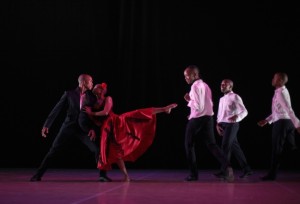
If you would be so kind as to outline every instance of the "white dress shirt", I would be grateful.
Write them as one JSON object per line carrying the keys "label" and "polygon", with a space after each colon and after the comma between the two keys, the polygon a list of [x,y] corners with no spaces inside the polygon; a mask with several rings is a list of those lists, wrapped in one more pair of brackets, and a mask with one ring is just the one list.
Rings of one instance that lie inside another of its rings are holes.
{"label": "white dress shirt", "polygon": [[198,79],[192,84],[191,89],[189,93],[190,99],[187,106],[190,107],[190,114],[188,118],[188,119],[197,118],[203,116],[213,116],[214,114],[213,109],[212,94],[210,89],[208,85],[200,79]]}
{"label": "white dress shirt", "polygon": [[229,92],[222,97],[220,98],[219,103],[217,118],[217,122],[220,123],[220,122],[233,123],[233,121],[230,121],[229,118],[235,115],[237,115],[236,121],[234,122],[239,122],[248,115],[248,112],[244,105],[242,100],[240,96],[232,91]]}
{"label": "white dress shirt", "polygon": [[80,110],[81,110],[84,104],[84,102],[86,94],[84,93],[80,93]]}
{"label": "white dress shirt", "polygon": [[300,127],[300,122],[298,118],[296,117],[291,105],[290,95],[289,94],[288,89],[284,86],[281,87],[276,89],[272,100],[272,114],[265,119],[270,123],[270,124],[275,122],[280,119],[291,119],[291,120],[295,127],[296,128]]}

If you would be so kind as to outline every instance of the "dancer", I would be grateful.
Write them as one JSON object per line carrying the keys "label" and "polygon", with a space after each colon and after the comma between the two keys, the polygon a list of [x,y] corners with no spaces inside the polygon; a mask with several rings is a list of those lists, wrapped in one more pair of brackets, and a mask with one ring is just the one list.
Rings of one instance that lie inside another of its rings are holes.
{"label": "dancer", "polygon": [[184,99],[188,102],[188,107],[190,107],[190,114],[188,117],[188,122],[186,126],[185,137],[185,145],[186,155],[188,163],[189,169],[189,175],[184,179],[187,181],[194,181],[198,180],[198,170],[195,149],[196,142],[197,138],[202,139],[205,143],[208,149],[219,162],[221,165],[222,179],[231,182],[234,180],[234,175],[230,163],[217,144],[214,134],[213,108],[212,95],[210,87],[200,78],[199,68],[194,65],[189,65],[184,71],[184,76],[187,83],[191,85],[190,92],[184,95]]}
{"label": "dancer", "polygon": [[[233,81],[229,79],[224,79],[221,83],[221,92],[224,93],[224,96],[220,98],[219,102],[217,118],[217,122],[216,129],[219,135],[222,136],[222,145],[221,147],[225,155],[230,162],[231,158],[231,155],[235,156],[243,172],[240,176],[240,178],[245,178],[253,174],[253,173],[247,161],[244,153],[240,146],[238,141],[237,136],[239,129],[239,123],[249,114],[240,96],[232,91],[233,87]],[[222,172],[214,174],[218,177],[223,176]]]}
{"label": "dancer", "polygon": [[152,143],[155,135],[156,125],[156,113],[165,113],[169,114],[173,108],[174,108],[178,105],[174,103],[164,107],[155,108],[155,107],[139,109],[118,115],[113,112],[113,100],[111,96],[107,96],[107,84],[105,83],[95,85],[93,92],[96,96],[98,100],[98,104],[94,107],[86,107],[85,109],[86,113],[92,117],[97,117],[93,119],[98,125],[101,125],[101,133],[100,149],[101,147],[100,157],[98,163],[98,168],[105,171],[110,170],[113,163],[116,163],[124,175],[124,181],[130,181],[130,179],[124,161],[129,161],[133,162],[141,156],[149,147]]}
{"label": "dancer", "polygon": [[[67,114],[63,123],[50,149],[44,158],[36,172],[29,181],[33,182],[40,181],[42,177],[52,162],[54,157],[58,155],[66,145],[68,141],[77,138],[84,144],[94,153],[96,161],[98,164],[99,146],[92,141],[95,136],[94,124],[89,118],[83,111],[84,106],[90,106],[95,104],[97,99],[91,91],[93,84],[93,80],[91,76],[87,74],[81,74],[78,78],[78,87],[72,90],[66,91],[64,93],[60,99],[50,113],[45,122],[41,131],[42,136],[46,138],[50,128],[58,115],[67,107]],[[111,179],[106,175],[106,171],[100,170],[99,175],[99,181],[110,181]]]}
{"label": "dancer", "polygon": [[273,123],[272,134],[272,145],[271,166],[267,174],[260,179],[264,181],[269,181],[276,180],[277,175],[281,160],[282,152],[287,142],[291,150],[297,149],[295,142],[294,134],[295,128],[300,135],[300,120],[296,117],[292,108],[290,96],[289,92],[285,85],[288,81],[288,77],[286,73],[278,72],[274,74],[272,81],[272,85],[275,89],[272,101],[272,114],[265,119],[258,122],[258,125],[262,127],[269,123],[269,124]]}

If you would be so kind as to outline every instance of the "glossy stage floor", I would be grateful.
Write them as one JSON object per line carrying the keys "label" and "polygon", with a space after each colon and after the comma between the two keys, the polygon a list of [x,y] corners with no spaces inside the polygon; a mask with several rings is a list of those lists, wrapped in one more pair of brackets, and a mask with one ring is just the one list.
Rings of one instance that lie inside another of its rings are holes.
{"label": "glossy stage floor", "polygon": [[119,170],[116,169],[109,172],[109,176],[113,179],[113,182],[103,183],[97,181],[97,171],[92,169],[49,169],[40,182],[28,182],[35,170],[33,169],[0,169],[0,204],[14,203],[45,204],[88,204],[92,203],[107,204],[154,204],[210,203],[251,204],[300,204],[300,172],[296,171],[281,171],[276,181],[261,182],[259,178],[264,175],[265,171],[261,170],[254,171],[254,174],[244,180],[238,177],[240,172],[235,172],[235,181],[231,183],[224,182],[215,178],[213,174],[217,170],[199,170],[199,181],[193,182],[186,182],[183,180],[187,175],[187,170],[138,170],[128,169],[132,180],[131,182],[122,182],[122,176]]}

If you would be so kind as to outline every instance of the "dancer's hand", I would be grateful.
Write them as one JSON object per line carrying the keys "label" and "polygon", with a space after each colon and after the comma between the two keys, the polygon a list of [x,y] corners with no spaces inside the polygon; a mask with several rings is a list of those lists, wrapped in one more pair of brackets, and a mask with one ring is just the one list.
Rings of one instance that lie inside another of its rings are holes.
{"label": "dancer's hand", "polygon": [[262,120],[257,123],[260,127],[266,126],[265,125],[269,122],[267,120]]}
{"label": "dancer's hand", "polygon": [[218,123],[216,126],[216,129],[219,135],[222,136],[223,136],[223,132],[224,130]]}
{"label": "dancer's hand", "polygon": [[43,137],[45,137],[46,138],[49,131],[50,130],[46,127],[43,127],[41,131],[42,138]]}
{"label": "dancer's hand", "polygon": [[96,134],[94,130],[92,129],[91,129],[88,134],[88,136],[89,136],[91,141],[95,141],[96,137]]}
{"label": "dancer's hand", "polygon": [[93,113],[91,107],[85,106],[82,110],[89,115],[93,115]]}
{"label": "dancer's hand", "polygon": [[187,93],[184,95],[184,99],[188,102],[190,101],[190,98],[189,93]]}

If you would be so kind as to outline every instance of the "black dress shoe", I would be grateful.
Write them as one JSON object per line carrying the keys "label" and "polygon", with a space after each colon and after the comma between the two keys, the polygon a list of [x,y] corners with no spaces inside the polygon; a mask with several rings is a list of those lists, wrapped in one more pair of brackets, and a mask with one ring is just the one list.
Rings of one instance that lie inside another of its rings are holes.
{"label": "black dress shoe", "polygon": [[272,181],[276,180],[276,176],[267,174],[267,175],[264,176],[260,178],[262,181]]}
{"label": "black dress shoe", "polygon": [[104,176],[100,176],[99,179],[100,182],[110,182],[113,180],[109,178],[110,177]]}
{"label": "black dress shoe", "polygon": [[197,181],[198,179],[198,177],[194,176],[189,176],[185,178],[185,181]]}
{"label": "black dress shoe", "polygon": [[230,167],[229,166],[226,170],[226,173],[224,177],[222,178],[226,181],[229,182],[233,182],[234,180],[234,176],[233,169]]}
{"label": "black dress shoe", "polygon": [[251,171],[246,171],[241,175],[238,177],[242,178],[246,178],[254,173]]}
{"label": "black dress shoe", "polygon": [[40,176],[34,175],[30,180],[30,182],[34,182],[41,181],[41,177]]}

